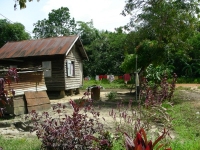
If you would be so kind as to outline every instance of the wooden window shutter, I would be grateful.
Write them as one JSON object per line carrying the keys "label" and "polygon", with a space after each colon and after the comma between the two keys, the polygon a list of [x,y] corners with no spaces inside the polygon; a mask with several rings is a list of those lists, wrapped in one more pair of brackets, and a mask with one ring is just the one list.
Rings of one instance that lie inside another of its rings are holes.
{"label": "wooden window shutter", "polygon": [[67,69],[67,74],[68,76],[72,76],[71,67],[71,61],[69,60],[67,60],[67,65],[66,63]]}
{"label": "wooden window shutter", "polygon": [[42,63],[42,67],[44,70],[44,77],[51,77],[52,75],[52,69],[51,71],[52,68],[51,61],[43,61]]}

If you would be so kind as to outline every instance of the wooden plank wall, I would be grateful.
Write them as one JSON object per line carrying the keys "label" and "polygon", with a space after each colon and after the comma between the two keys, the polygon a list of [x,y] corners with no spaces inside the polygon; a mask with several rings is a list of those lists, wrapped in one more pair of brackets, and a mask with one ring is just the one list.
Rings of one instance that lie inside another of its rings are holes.
{"label": "wooden plank wall", "polygon": [[[66,57],[64,65],[65,71],[65,90],[80,88],[82,85],[82,60],[79,53],[78,52],[76,48],[76,45],[74,45],[71,50]],[[75,75],[76,76],[72,77],[67,76],[67,69],[66,64],[67,60],[70,60],[75,62]]]}
{"label": "wooden plank wall", "polygon": [[58,91],[65,90],[65,86],[64,82],[65,84],[64,71],[64,56],[60,57],[56,57],[56,55],[52,60],[51,58],[52,64],[51,62],[52,66],[52,77],[47,77],[46,76],[45,81],[47,88],[48,91]]}

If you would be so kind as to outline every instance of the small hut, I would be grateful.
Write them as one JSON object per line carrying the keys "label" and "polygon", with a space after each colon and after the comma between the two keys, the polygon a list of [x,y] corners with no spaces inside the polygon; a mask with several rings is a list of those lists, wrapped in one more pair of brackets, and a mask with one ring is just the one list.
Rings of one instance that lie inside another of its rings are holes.
{"label": "small hut", "polygon": [[[0,66],[4,66],[2,69],[13,67],[22,69],[18,71],[20,80],[18,86],[21,84],[21,88],[18,89],[19,91],[16,90],[16,94],[23,94],[24,91],[32,91],[33,89],[36,91],[43,91],[47,89],[47,91],[58,91],[64,96],[65,92],[68,91],[71,93],[74,91],[79,92],[79,88],[83,85],[83,60],[89,60],[80,39],[76,34],[72,36],[67,36],[50,38],[42,39],[31,40],[27,40],[16,42],[9,42],[4,45],[0,50]],[[20,83],[23,79],[25,83]]]}

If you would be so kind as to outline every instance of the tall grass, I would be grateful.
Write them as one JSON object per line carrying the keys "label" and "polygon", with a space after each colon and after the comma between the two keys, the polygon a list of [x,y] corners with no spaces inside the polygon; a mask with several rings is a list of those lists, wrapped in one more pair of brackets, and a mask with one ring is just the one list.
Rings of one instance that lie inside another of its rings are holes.
{"label": "tall grass", "polygon": [[200,104],[199,107],[195,107],[195,102],[197,102],[198,101],[193,102],[184,100],[177,99],[175,100],[175,104],[171,109],[170,114],[173,119],[172,123],[173,125],[173,129],[175,133],[175,139],[171,141],[171,145],[172,149],[177,150],[200,150],[200,114],[198,113],[200,110]]}
{"label": "tall grass", "polygon": [[0,136],[0,147],[4,148],[2,149],[5,150],[40,150],[41,143],[40,140],[39,140],[36,138],[16,138],[10,139],[12,138],[5,138],[2,136]]}

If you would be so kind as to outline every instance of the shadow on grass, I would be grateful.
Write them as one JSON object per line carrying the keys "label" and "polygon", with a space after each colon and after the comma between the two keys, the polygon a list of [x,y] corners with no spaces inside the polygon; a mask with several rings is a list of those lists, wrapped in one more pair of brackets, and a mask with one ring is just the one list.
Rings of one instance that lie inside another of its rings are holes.
{"label": "shadow on grass", "polygon": [[194,91],[190,90],[184,90],[180,89],[182,90],[177,89],[174,94],[173,99],[172,97],[172,102],[175,104],[181,104],[185,102],[195,101],[200,100],[200,94]]}
{"label": "shadow on grass", "polygon": [[[117,108],[117,107],[119,104],[120,103],[126,106],[128,106],[128,105],[131,99],[132,103],[132,106],[138,106],[139,101],[136,101],[135,93],[132,93],[128,92],[126,93],[117,93],[117,95],[115,99],[109,100],[93,100],[93,105],[94,107],[105,108]],[[80,103],[81,103],[81,101],[87,100],[87,98],[85,99],[76,99],[75,102]]]}

